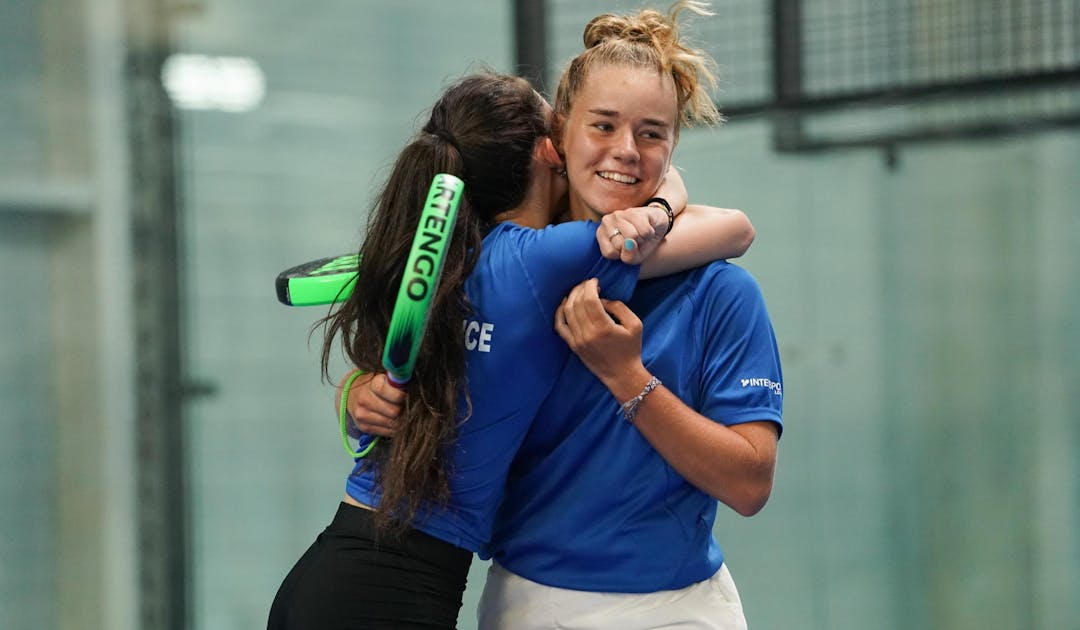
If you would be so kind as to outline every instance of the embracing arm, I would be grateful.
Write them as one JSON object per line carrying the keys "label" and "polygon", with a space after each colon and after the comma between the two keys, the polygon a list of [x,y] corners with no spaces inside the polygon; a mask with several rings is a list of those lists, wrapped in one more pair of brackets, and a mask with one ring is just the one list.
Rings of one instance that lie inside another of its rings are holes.
{"label": "embracing arm", "polygon": [[[776,459],[778,428],[771,421],[749,422],[728,427],[698,413],[661,385],[643,398],[633,422],[641,433],[667,462],[690,483],[745,516],[753,515],[764,506],[771,492]],[[593,280],[575,287],[556,313],[555,329],[619,402],[628,401],[641,393],[652,376],[641,362],[641,322],[624,303],[600,299]]]}
{"label": "embracing arm", "polygon": [[747,216],[741,210],[718,208],[691,204],[677,217],[671,231],[660,241],[655,252],[642,266],[641,277],[645,278],[662,276],[703,265],[718,259],[737,258],[747,251],[755,236],[755,230]]}
{"label": "embracing arm", "polygon": [[657,195],[669,202],[676,217],[669,233],[667,212],[659,202],[642,207],[613,212],[603,217],[597,232],[597,240],[605,257],[612,259],[620,259],[627,264],[641,264],[641,278],[657,277],[700,266],[719,259],[737,258],[746,252],[754,240],[755,230],[745,213],[739,210],[693,204],[687,205],[686,190],[678,170],[671,168]]}

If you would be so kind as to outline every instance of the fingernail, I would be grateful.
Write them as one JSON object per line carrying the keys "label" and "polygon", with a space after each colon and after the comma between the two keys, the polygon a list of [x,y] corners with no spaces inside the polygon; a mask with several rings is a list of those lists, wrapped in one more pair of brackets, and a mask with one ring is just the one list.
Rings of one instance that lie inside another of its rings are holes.
{"label": "fingernail", "polygon": [[625,244],[625,249],[629,251],[633,251],[635,247],[635,241],[631,239],[626,239]]}

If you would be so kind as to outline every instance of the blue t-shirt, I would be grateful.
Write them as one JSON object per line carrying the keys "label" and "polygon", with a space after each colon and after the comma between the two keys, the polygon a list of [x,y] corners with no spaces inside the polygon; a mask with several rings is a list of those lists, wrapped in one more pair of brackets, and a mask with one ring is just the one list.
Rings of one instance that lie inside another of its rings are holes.
{"label": "blue t-shirt", "polygon": [[[541,584],[576,590],[635,593],[682,588],[711,576],[722,565],[723,555],[712,533],[718,502],[689,483],[667,463],[634,426],[622,420],[619,403],[573,354],[527,435],[512,466],[490,545],[480,552],[482,557],[491,557],[512,572]],[[766,420],[781,424],[782,397],[780,360],[772,328],[758,285],[747,271],[721,260],[690,271],[640,283],[628,305],[643,322],[643,361],[646,368],[692,409],[724,425]]]}
{"label": "blue t-shirt", "polygon": [[[553,328],[555,310],[573,286],[589,278],[598,278],[602,292],[613,299],[626,299],[633,291],[639,268],[603,258],[595,239],[597,222],[570,222],[536,231],[502,222],[484,238],[478,263],[464,286],[475,313],[463,322],[463,342],[466,348],[467,380],[473,413],[460,427],[457,441],[450,447],[451,501],[446,509],[423,509],[414,522],[413,527],[473,552],[489,539],[495,512],[503,491],[505,478],[513,456],[544,399],[548,396],[570,353]],[[378,491],[373,472],[360,470],[362,462],[358,462],[346,485],[347,494],[363,504],[378,505]]]}

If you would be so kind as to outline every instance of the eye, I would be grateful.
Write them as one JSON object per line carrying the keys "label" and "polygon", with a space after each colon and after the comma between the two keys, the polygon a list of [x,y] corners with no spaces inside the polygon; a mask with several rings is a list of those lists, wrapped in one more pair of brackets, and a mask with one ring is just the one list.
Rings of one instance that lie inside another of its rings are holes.
{"label": "eye", "polygon": [[612,124],[607,122],[598,122],[591,125],[601,131],[611,131],[613,128]]}

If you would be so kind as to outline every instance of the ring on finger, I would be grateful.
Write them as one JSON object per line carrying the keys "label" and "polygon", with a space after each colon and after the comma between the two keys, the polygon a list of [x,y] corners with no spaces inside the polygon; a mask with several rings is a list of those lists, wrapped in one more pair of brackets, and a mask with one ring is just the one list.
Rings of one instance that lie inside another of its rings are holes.
{"label": "ring on finger", "polygon": [[620,230],[616,228],[609,236],[609,238],[614,238],[619,236],[622,234],[621,230]]}

